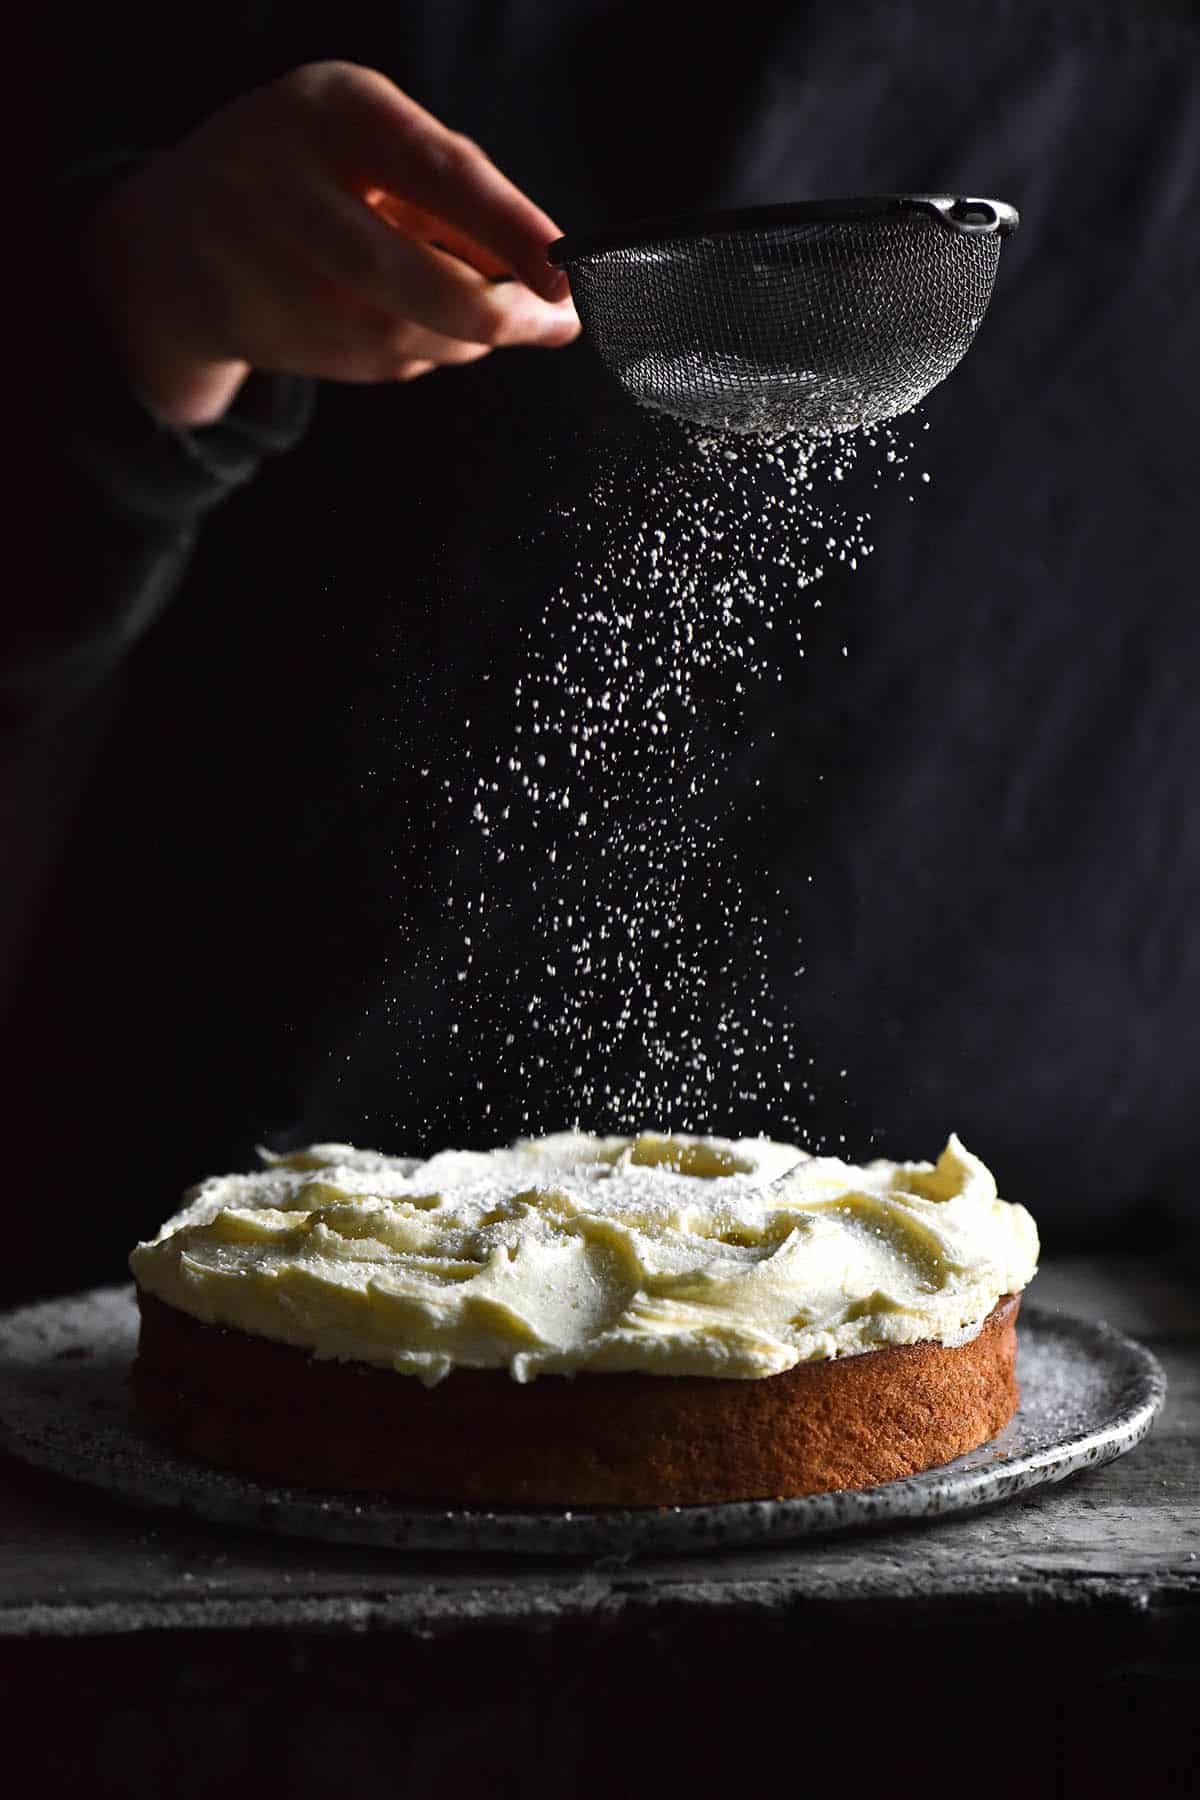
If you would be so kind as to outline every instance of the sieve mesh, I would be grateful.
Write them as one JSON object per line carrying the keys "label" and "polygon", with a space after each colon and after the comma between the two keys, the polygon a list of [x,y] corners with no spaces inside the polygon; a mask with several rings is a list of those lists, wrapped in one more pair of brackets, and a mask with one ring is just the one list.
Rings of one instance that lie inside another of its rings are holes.
{"label": "sieve mesh", "polygon": [[603,360],[635,399],[706,428],[744,431],[841,431],[907,412],[950,373],[970,346],[991,297],[1003,232],[1015,226],[1015,214],[1005,207],[999,229],[957,229],[934,209],[897,200],[890,212],[874,217],[815,218],[710,229],[591,246],[564,240],[553,256],[566,267],[584,329]]}

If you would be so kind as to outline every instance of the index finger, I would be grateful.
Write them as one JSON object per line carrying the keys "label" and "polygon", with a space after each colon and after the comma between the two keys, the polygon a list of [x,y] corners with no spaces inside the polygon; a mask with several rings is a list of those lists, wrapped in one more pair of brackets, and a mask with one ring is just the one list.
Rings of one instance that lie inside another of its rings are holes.
{"label": "index finger", "polygon": [[499,171],[477,144],[450,130],[378,72],[346,64],[328,65],[316,94],[326,114],[338,122],[335,157],[351,165],[355,182],[380,186],[452,225],[490,252],[537,293],[551,302],[563,298],[569,289],[565,275],[547,263],[546,247],[561,234],[552,220]]}

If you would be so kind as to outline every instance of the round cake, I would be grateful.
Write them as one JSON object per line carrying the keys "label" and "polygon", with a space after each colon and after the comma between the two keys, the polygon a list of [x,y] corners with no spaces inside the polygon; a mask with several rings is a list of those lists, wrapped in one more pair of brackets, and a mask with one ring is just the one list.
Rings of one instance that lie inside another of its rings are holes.
{"label": "round cake", "polygon": [[142,1324],[132,1383],[139,1412],[179,1451],[272,1482],[446,1503],[576,1506],[684,1505],[861,1488],[938,1465],[991,1439],[1014,1414],[1018,1296],[1036,1270],[1037,1232],[1026,1209],[999,1200],[990,1172],[952,1136],[936,1164],[874,1162],[860,1168],[768,1140],[563,1133],[489,1152],[447,1152],[419,1161],[324,1144],[267,1162],[260,1172],[203,1181],[154,1240],[132,1252]]}

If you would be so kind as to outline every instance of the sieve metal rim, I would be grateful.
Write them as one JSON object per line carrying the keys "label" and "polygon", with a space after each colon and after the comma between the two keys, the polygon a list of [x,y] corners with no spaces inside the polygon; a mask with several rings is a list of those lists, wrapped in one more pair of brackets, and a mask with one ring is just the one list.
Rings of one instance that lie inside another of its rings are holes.
{"label": "sieve metal rim", "polygon": [[1019,227],[1018,209],[997,199],[947,194],[891,194],[811,200],[700,214],[685,213],[639,220],[621,228],[565,236],[551,243],[546,252],[549,263],[557,267],[607,253],[667,242],[750,230],[761,231],[804,224],[853,223],[892,219],[910,211],[934,218],[947,229],[965,236],[992,235],[1009,236]]}

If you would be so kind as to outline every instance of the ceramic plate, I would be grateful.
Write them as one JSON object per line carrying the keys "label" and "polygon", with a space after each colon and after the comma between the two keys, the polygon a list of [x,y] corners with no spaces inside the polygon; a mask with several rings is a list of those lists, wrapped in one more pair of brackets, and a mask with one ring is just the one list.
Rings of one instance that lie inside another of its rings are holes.
{"label": "ceramic plate", "polygon": [[132,1412],[126,1379],[136,1343],[137,1312],[131,1287],[105,1288],[33,1305],[0,1317],[0,1442],[18,1457],[144,1508],[165,1509],[222,1524],[335,1541],[422,1551],[509,1552],[541,1556],[616,1557],[766,1544],[975,1510],[1112,1460],[1135,1446],[1148,1430],[1166,1394],[1162,1368],[1145,1348],[1106,1326],[1023,1307],[1019,1327],[1020,1411],[1012,1423],[991,1443],[936,1470],[862,1491],[697,1507],[611,1511],[497,1511],[406,1506],[385,1500],[267,1486],[192,1463],[162,1448],[144,1431]]}

